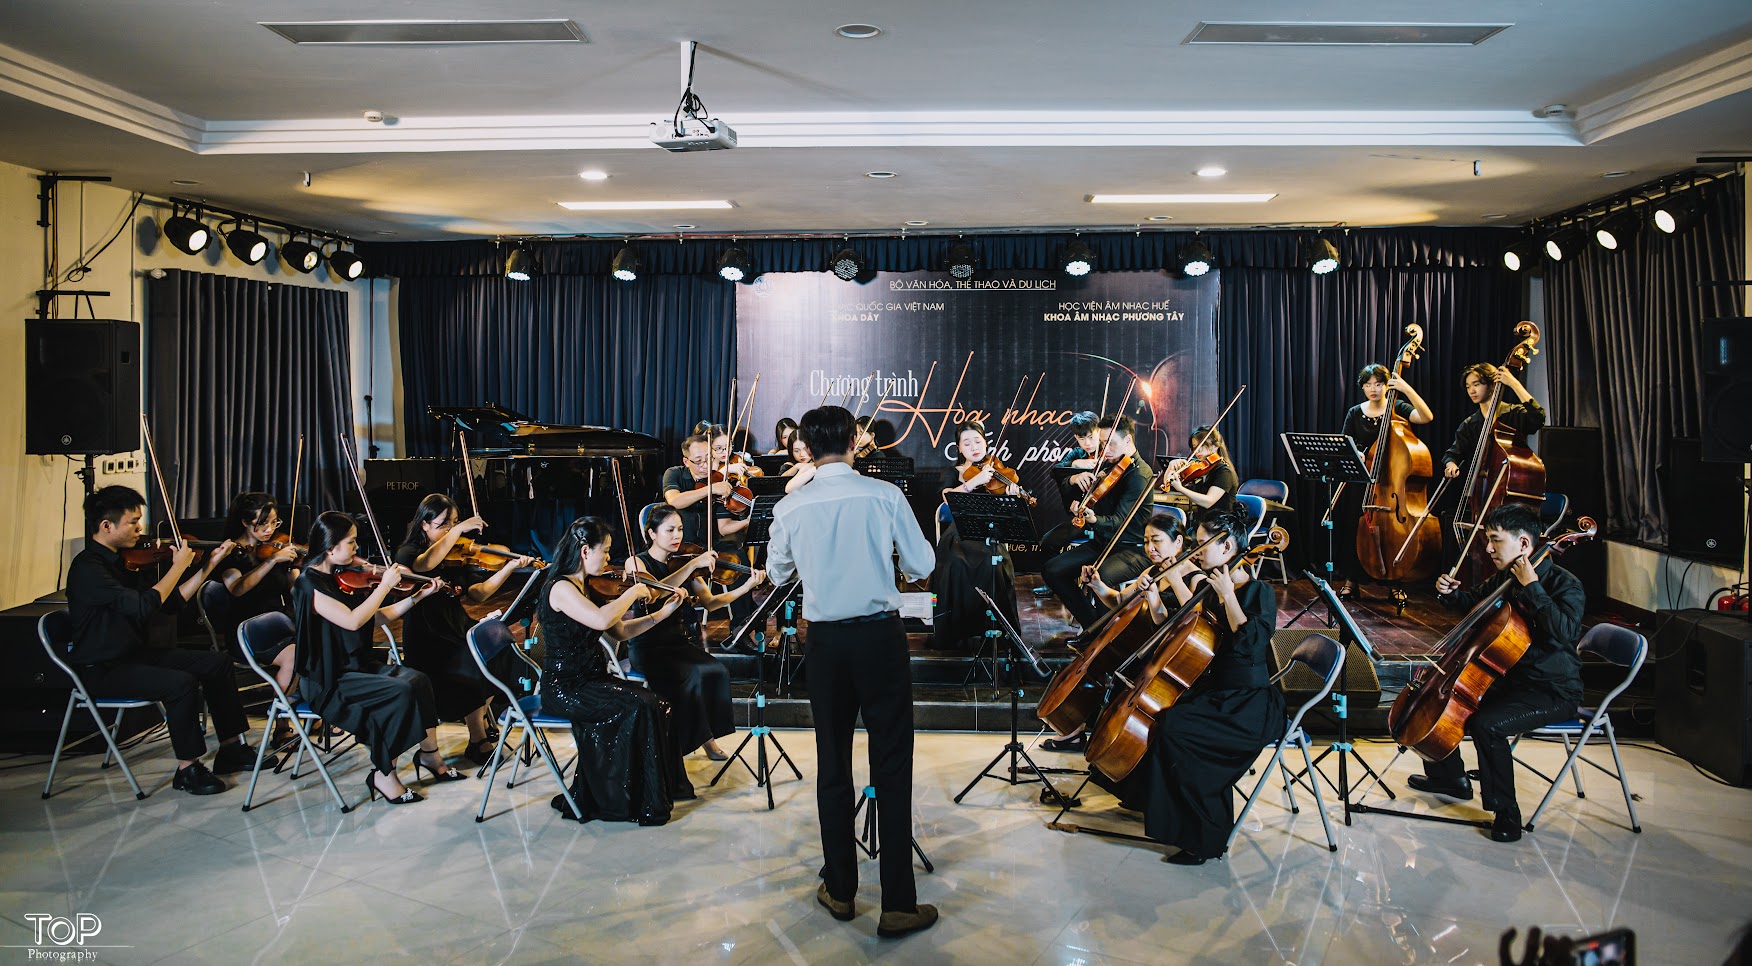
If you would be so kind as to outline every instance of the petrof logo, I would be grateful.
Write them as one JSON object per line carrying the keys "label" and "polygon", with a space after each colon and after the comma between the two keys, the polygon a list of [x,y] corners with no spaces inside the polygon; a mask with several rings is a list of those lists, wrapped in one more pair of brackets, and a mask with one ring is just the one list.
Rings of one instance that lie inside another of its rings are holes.
{"label": "petrof logo", "polygon": [[96,961],[96,953],[83,947],[102,932],[102,922],[96,914],[78,913],[71,917],[64,917],[38,913],[24,915],[25,922],[34,930],[33,945],[27,956],[31,961],[70,962]]}

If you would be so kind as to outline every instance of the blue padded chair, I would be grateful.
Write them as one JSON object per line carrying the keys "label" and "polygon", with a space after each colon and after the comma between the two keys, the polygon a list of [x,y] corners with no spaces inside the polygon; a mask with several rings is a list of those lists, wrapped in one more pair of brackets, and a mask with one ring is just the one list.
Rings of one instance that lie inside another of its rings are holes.
{"label": "blue padded chair", "polygon": [[1568,512],[1569,506],[1569,499],[1566,494],[1548,491],[1544,494],[1544,498],[1540,511],[1540,519],[1544,537],[1548,538],[1561,526]]}
{"label": "blue padded chair", "polygon": [[1326,835],[1329,851],[1336,852],[1337,846],[1323,796],[1318,771],[1313,766],[1310,750],[1310,739],[1302,724],[1305,715],[1326,699],[1341,674],[1345,656],[1343,646],[1326,635],[1309,635],[1297,647],[1282,670],[1271,679],[1274,687],[1298,662],[1322,678],[1323,686],[1301,706],[1287,724],[1284,737],[1273,743],[1273,754],[1238,815],[1225,846],[1225,850],[1232,845],[1248,815],[1274,771],[1281,771],[1286,798],[1291,812],[1299,815],[1292,786],[1294,782],[1282,757],[1287,744],[1300,750]]}
{"label": "blue padded chair", "polygon": [[[38,624],[39,640],[50,659],[71,681],[72,687],[42,794],[42,799],[48,799],[60,757],[67,747],[66,738],[75,709],[88,710],[108,748],[99,768],[107,768],[112,757],[121,768],[137,799],[142,800],[147,797],[132,773],[115,740],[123,716],[128,709],[151,707],[157,708],[162,719],[163,707],[153,700],[111,698],[93,699],[79,676],[65,659],[69,655],[72,641],[72,625],[69,612],[65,609],[58,609],[40,617]],[[114,722],[106,724],[100,712],[114,710]],[[75,745],[87,740],[88,736],[75,741]]]}
{"label": "blue padded chair", "polygon": [[[1266,514],[1265,498],[1255,494],[1244,494],[1238,494],[1236,498],[1252,522],[1247,537],[1247,547],[1251,548],[1259,543],[1269,528],[1270,522]],[[1275,552],[1261,557],[1253,569],[1253,576],[1258,577],[1260,571],[1266,563],[1276,563],[1280,572],[1280,580],[1287,582],[1287,573],[1280,554]]]}
{"label": "blue padded chair", "polygon": [[1286,482],[1272,479],[1256,478],[1242,482],[1237,490],[1237,495],[1251,495],[1258,496],[1268,501],[1288,505],[1289,488]]}
{"label": "blue padded chair", "polygon": [[[1633,833],[1641,830],[1608,710],[1610,703],[1631,685],[1646,659],[1648,643],[1644,636],[1629,628],[1612,624],[1597,624],[1588,631],[1577,646],[1582,654],[1593,654],[1627,670],[1623,680],[1591,711],[1581,707],[1576,718],[1536,729],[1527,735],[1538,738],[1562,738],[1568,751],[1564,764],[1553,778],[1529,767],[1531,771],[1550,782],[1550,786],[1524,827],[1531,832],[1567,773],[1573,776],[1578,798],[1584,797],[1577,762],[1584,762],[1619,781]],[[1615,768],[1610,770],[1582,755],[1588,740],[1602,733],[1613,756]]]}
{"label": "blue padded chair", "polygon": [[347,803],[339,791],[306,727],[306,722],[320,720],[320,716],[302,699],[294,701],[280,686],[272,672],[262,666],[255,656],[258,650],[278,649],[293,638],[295,632],[292,619],[281,613],[272,612],[248,619],[237,628],[238,653],[247,665],[273,693],[262,738],[257,744],[258,752],[242,808],[247,813],[253,806],[253,798],[276,725],[283,718],[294,731],[299,748],[290,773],[292,779],[298,778],[304,756],[308,753],[342,813],[350,812],[353,806]]}
{"label": "blue padded chair", "polygon": [[[559,785],[574,818],[581,818],[581,812],[544,732],[555,730],[571,733],[571,720],[542,712],[539,688],[535,694],[520,696],[511,687],[494,675],[488,665],[507,648],[518,649],[508,626],[500,618],[497,610],[467,630],[466,639],[471,656],[486,681],[499,691],[507,703],[507,708],[499,717],[499,740],[489,761],[490,769],[475,822],[484,822],[493,783],[504,759],[513,726],[523,730],[523,753],[533,747]],[[518,752],[507,787],[515,785],[524,755]]]}

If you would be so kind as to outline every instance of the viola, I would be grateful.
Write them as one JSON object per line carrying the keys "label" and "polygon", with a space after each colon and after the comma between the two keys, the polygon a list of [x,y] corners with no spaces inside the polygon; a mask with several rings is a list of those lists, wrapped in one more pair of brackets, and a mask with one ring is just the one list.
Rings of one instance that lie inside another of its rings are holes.
{"label": "viola", "polygon": [[[1384,397],[1385,409],[1376,438],[1366,454],[1371,478],[1365,487],[1355,539],[1357,557],[1364,571],[1377,581],[1414,581],[1429,578],[1440,567],[1442,536],[1440,524],[1429,513],[1429,485],[1435,470],[1430,448],[1415,435],[1408,420],[1396,412],[1396,390],[1389,388]],[[1400,378],[1404,367],[1422,352],[1423,329],[1412,323],[1404,330],[1411,338],[1401,349],[1391,376]]]}
{"label": "viola", "polygon": [[[444,559],[446,563],[469,565],[493,572],[502,568],[508,563],[523,556],[508,548],[498,545],[480,543],[465,537],[458,539]],[[546,568],[547,562],[534,557],[528,565],[530,569],[538,571]]]}
{"label": "viola", "polygon": [[[372,564],[360,562],[336,568],[335,573],[337,582],[341,588],[349,592],[366,592],[375,590],[383,581],[387,569]],[[390,592],[398,594],[412,593],[436,581],[436,578],[405,571]],[[447,584],[444,591],[454,596],[461,593],[461,587]]]}
{"label": "viola", "polygon": [[686,594],[685,589],[668,585],[642,574],[624,572],[620,575],[610,574],[591,575],[587,578],[588,586],[598,594],[607,597],[617,597],[625,593],[635,585],[643,585],[666,595]]}
{"label": "viola", "polygon": [[971,462],[959,470],[959,480],[964,483],[969,482],[986,469],[991,469],[991,477],[979,488],[984,492],[994,495],[1006,495],[1012,485],[1019,489],[1019,495],[1031,506],[1037,503],[1036,498],[1020,487],[1019,476],[1016,470],[1006,465],[994,454],[979,462]]}
{"label": "viola", "polygon": [[745,517],[751,510],[754,503],[754,496],[751,490],[743,483],[744,477],[736,476],[728,476],[719,470],[712,470],[706,479],[695,481],[694,490],[723,483],[730,483],[730,492],[722,497],[713,497],[712,500],[722,505],[731,516],[738,519]]}
{"label": "viola", "polygon": [[[710,581],[725,585],[733,584],[753,573],[753,568],[720,557],[713,565]],[[684,566],[695,557],[705,552],[704,548],[695,544],[683,543],[671,557],[672,574]]]}
{"label": "viola", "polygon": [[[1503,389],[1501,381],[1495,383],[1483,412],[1488,413],[1487,425],[1482,426],[1461,491],[1453,525],[1457,542],[1469,549],[1462,555],[1467,565],[1464,573],[1469,584],[1484,580],[1492,569],[1482,544],[1475,546],[1469,531],[1475,534],[1490,511],[1510,501],[1538,508],[1545,501],[1545,467],[1539,456],[1526,446],[1523,433],[1497,418]],[[1523,320],[1513,330],[1519,341],[1506,358],[1501,368],[1513,370],[1523,368],[1536,352],[1541,332],[1536,324]]]}
{"label": "viola", "polygon": [[1106,472],[1099,475],[1097,480],[1083,499],[1079,503],[1079,509],[1072,517],[1072,527],[1081,529],[1086,525],[1089,505],[1103,499],[1119,482],[1136,461],[1135,453],[1127,453],[1118,459]]}
{"label": "viola", "polygon": [[1213,471],[1223,466],[1226,462],[1219,452],[1203,457],[1192,457],[1178,463],[1163,478],[1162,489],[1170,489],[1168,480],[1172,477],[1176,477],[1184,484],[1195,482],[1200,480]]}
{"label": "viola", "polygon": [[[175,542],[152,539],[142,539],[136,546],[120,552],[124,567],[129,570],[138,571],[153,566],[170,562],[175,552]],[[207,549],[219,546],[218,542],[189,539],[185,541],[190,548]]]}
{"label": "viola", "polygon": [[[1204,606],[1214,592],[1207,581],[1171,619],[1160,627],[1136,656],[1112,672],[1112,677],[1126,689],[1105,708],[1090,730],[1086,756],[1091,765],[1117,781],[1126,778],[1144,757],[1150,732],[1158,715],[1174,704],[1204,673],[1227,634]],[[1263,543],[1240,554],[1227,566],[1231,571],[1251,564],[1266,554],[1283,551],[1289,543],[1288,532],[1274,525]],[[1128,679],[1125,671],[1136,664],[1137,672]]]}
{"label": "viola", "polygon": [[273,557],[282,551],[290,547],[300,559],[307,555],[308,547],[304,544],[293,542],[289,534],[283,532],[276,534],[268,540],[254,545],[248,549],[254,559],[264,561]]}
{"label": "viola", "polygon": [[[1388,713],[1388,727],[1397,744],[1432,762],[1448,757],[1458,746],[1470,717],[1489,688],[1518,662],[1532,641],[1527,619],[1514,604],[1504,606],[1506,593],[1515,582],[1511,576],[1477,604],[1440,642],[1437,661],[1420,669],[1395,700]],[[1543,545],[1534,554],[1533,565],[1597,534],[1596,521],[1584,516],[1577,521],[1578,529]]]}

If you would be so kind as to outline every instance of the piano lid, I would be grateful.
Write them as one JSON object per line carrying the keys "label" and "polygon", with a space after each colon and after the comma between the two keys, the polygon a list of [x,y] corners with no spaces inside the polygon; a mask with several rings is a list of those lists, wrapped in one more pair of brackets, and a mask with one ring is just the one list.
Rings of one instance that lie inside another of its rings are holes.
{"label": "piano lid", "polygon": [[660,454],[665,450],[662,441],[646,434],[607,427],[544,423],[532,421],[520,413],[489,403],[476,407],[427,407],[429,415],[452,423],[475,434],[474,446],[482,451],[497,450],[533,455],[619,456]]}

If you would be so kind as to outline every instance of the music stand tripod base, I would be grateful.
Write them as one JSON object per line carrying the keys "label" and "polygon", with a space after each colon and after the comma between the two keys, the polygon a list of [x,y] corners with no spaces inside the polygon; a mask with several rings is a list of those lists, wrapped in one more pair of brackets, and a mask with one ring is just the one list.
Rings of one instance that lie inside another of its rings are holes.
{"label": "music stand tripod base", "polygon": [[[879,840],[876,793],[874,787],[868,785],[863,788],[853,814],[854,822],[861,811],[864,815],[864,824],[861,832],[854,842],[867,858],[875,859],[879,854],[881,845]],[[910,838],[910,846],[918,857],[927,873],[934,873],[934,865],[923,851],[915,836]]]}
{"label": "music stand tripod base", "polygon": [[[710,782],[708,787],[715,787],[734,763],[741,762],[756,779],[757,787],[765,788],[768,811],[776,807],[772,785],[777,766],[781,761],[791,770],[798,781],[802,780],[801,772],[765,721],[766,697],[764,690],[765,642],[756,657],[757,685],[754,695],[754,712],[749,732],[736,747]],[[763,621],[774,601],[789,597],[799,585],[794,583],[771,594],[737,633],[731,636],[732,642],[754,627],[757,620]],[[756,764],[751,766],[743,755],[750,741],[756,742]],[[775,758],[769,759],[767,748],[769,740],[777,754]]]}

